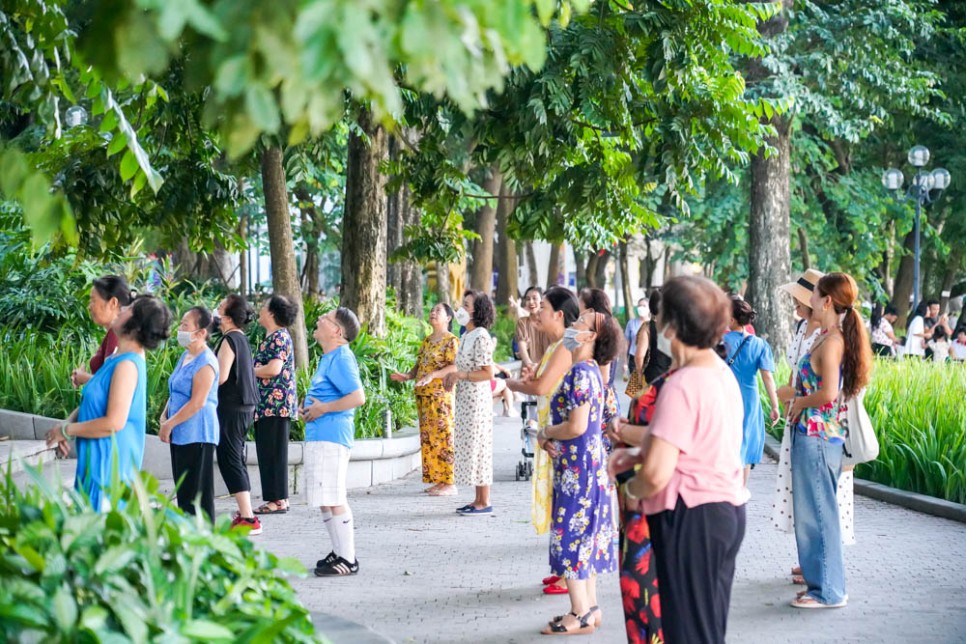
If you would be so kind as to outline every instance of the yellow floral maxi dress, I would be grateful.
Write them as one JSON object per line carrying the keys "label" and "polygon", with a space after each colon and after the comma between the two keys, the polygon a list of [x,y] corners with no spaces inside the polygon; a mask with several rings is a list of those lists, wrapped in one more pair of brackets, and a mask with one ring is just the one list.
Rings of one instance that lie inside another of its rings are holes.
{"label": "yellow floral maxi dress", "polygon": [[[537,534],[546,534],[549,530],[551,522],[553,464],[547,452],[534,443],[534,470],[532,478],[532,492],[531,521]],[[550,403],[552,393],[545,396],[537,396],[537,420],[539,428],[546,428],[550,423]],[[558,340],[547,347],[538,366],[536,377],[542,376],[547,367],[553,354],[562,341]],[[556,391],[562,380],[563,375],[553,385],[551,392]]]}
{"label": "yellow floral maxi dress", "polygon": [[[454,484],[454,394],[444,389],[442,379],[435,379],[423,387],[415,387],[416,402],[419,419],[423,483]],[[431,336],[425,338],[420,347],[417,360],[415,382],[419,381],[433,372],[454,364],[459,342],[455,335],[448,333],[438,341],[433,341]]]}

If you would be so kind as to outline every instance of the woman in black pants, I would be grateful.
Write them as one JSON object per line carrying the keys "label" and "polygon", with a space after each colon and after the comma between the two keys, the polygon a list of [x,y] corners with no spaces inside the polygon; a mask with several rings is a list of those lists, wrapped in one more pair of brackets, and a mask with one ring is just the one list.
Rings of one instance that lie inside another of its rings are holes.
{"label": "woman in black pants", "polygon": [[289,426],[296,413],[296,393],[293,343],[287,327],[294,323],[299,307],[285,296],[272,295],[260,309],[258,321],[266,330],[266,335],[254,358],[254,367],[259,397],[255,413],[255,437],[264,504],[255,510],[256,515],[288,512],[288,452]]}
{"label": "woman in black pants", "polygon": [[250,347],[243,329],[256,317],[253,310],[241,295],[233,294],[228,296],[219,304],[218,313],[220,317],[219,325],[222,335],[215,349],[219,364],[218,413],[220,437],[216,452],[219,469],[229,491],[234,497],[238,505],[238,512],[231,523],[233,527],[241,526],[250,528],[250,536],[262,533],[261,522],[253,515],[250,492],[251,488],[245,458],[245,442],[253,421],[253,416],[258,399]]}

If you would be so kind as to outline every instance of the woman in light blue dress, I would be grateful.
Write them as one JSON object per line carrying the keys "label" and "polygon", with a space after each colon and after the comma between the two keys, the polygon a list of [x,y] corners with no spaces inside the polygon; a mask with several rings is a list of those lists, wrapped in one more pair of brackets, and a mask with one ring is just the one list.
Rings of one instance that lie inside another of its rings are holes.
{"label": "woman in light blue dress", "polygon": [[169,399],[161,416],[159,440],[170,444],[173,477],[177,485],[177,500],[179,508],[187,514],[196,515],[198,507],[206,512],[209,520],[214,521],[214,454],[220,438],[220,427],[217,414],[219,367],[218,359],[207,344],[214,317],[205,307],[197,306],[188,310],[182,317],[178,332],[178,343],[185,349],[169,379]]}
{"label": "woman in light blue dress", "polygon": [[757,375],[760,371],[770,402],[770,419],[773,424],[779,419],[779,411],[776,390],[773,377],[774,361],[772,350],[766,341],[746,331],[746,327],[756,320],[756,313],[750,305],[739,297],[733,297],[730,330],[723,338],[726,351],[726,361],[731,368],[740,386],[743,402],[744,417],[741,456],[745,468],[744,479],[746,485],[751,468],[761,461],[765,440],[764,418],[758,388]]}
{"label": "woman in light blue dress", "polygon": [[146,427],[146,398],[147,380],[144,351],[154,349],[168,336],[172,317],[165,304],[155,297],[144,295],[136,298],[131,305],[123,307],[113,323],[112,329],[118,338],[117,352],[106,358],[101,367],[83,387],[77,422],[63,422],[46,436],[48,445],[56,445],[65,456],[70,450],[69,441],[76,440],[77,464],[75,488],[87,496],[95,510],[106,511],[112,506],[107,492],[111,486],[115,465],[120,482],[129,482],[140,469],[143,457]]}

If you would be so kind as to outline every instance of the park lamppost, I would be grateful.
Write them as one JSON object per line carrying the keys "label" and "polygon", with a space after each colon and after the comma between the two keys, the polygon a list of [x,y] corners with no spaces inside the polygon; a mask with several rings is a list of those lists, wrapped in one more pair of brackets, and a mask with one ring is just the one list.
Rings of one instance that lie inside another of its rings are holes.
{"label": "park lamppost", "polygon": [[[945,168],[937,168],[931,172],[922,169],[929,162],[930,152],[925,146],[917,145],[909,150],[908,161],[917,170],[905,194],[900,199],[913,199],[915,203],[914,244],[914,307],[920,303],[920,219],[923,205],[930,204],[939,199],[943,191],[951,184],[951,174]],[[887,190],[897,193],[902,187],[904,179],[902,172],[894,167],[883,172],[882,183]]]}

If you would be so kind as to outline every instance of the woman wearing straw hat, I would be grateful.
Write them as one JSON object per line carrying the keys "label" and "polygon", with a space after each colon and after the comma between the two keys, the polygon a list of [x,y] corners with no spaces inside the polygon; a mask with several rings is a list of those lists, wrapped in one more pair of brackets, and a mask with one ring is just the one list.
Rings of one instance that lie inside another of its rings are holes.
{"label": "woman wearing straw hat", "polygon": [[[795,300],[795,314],[800,318],[795,335],[786,355],[791,371],[788,384],[778,389],[778,399],[786,403],[794,396],[797,374],[796,365],[810,349],[821,333],[821,321],[812,312],[809,303],[812,292],[824,273],[813,269],[808,269],[794,281],[779,287]],[[776,494],[773,510],[773,522],[777,529],[794,535],[793,506],[793,495],[790,452],[791,442],[789,426],[787,422],[783,434],[776,483]],[[850,545],[855,544],[854,527],[853,470],[843,468],[838,485],[838,502],[843,544]],[[800,566],[792,568],[793,583],[803,582]]]}

